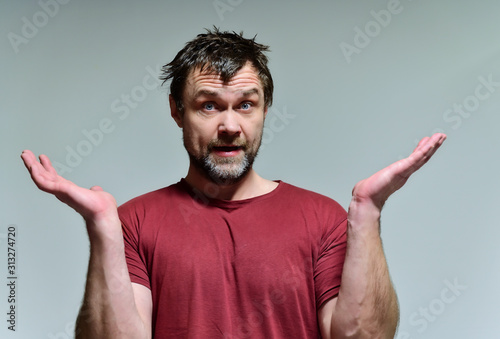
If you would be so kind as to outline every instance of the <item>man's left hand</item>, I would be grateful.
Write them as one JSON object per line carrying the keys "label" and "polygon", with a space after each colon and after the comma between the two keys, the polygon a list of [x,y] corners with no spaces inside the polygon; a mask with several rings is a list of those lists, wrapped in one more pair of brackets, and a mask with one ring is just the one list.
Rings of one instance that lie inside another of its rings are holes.
{"label": "man's left hand", "polygon": [[392,194],[403,186],[411,175],[423,166],[433,155],[442,144],[446,138],[446,134],[437,133],[430,137],[426,137],[421,140],[410,156],[404,159],[400,160],[381,170],[368,178],[361,181],[356,184],[352,192],[352,200],[351,205],[355,204],[356,206],[368,204],[372,205],[380,211],[388,198]]}

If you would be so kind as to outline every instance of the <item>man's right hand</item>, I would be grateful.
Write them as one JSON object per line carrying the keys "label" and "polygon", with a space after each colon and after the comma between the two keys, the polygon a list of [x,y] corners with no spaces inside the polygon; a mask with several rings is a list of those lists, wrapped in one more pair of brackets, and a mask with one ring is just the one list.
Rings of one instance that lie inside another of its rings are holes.
{"label": "man's right hand", "polygon": [[118,215],[116,202],[112,195],[103,191],[101,187],[95,186],[89,189],[80,187],[58,175],[47,156],[39,155],[40,162],[30,150],[24,150],[21,156],[34,182],[40,190],[50,193],[82,215],[86,222],[91,245],[87,283],[84,299],[76,324],[75,334],[77,338],[151,338],[152,308],[151,290],[141,285],[131,283],[124,253],[124,244],[120,221]]}
{"label": "man's right hand", "polygon": [[26,150],[22,152],[21,157],[26,167],[30,173],[32,179],[39,189],[45,192],[52,194],[61,201],[68,205],[81,215],[89,225],[94,225],[107,220],[118,218],[116,202],[112,195],[104,191],[98,186],[94,186],[89,189],[83,188],[64,178],[57,174],[49,159],[46,155],[39,155],[40,162],[30,150]]}

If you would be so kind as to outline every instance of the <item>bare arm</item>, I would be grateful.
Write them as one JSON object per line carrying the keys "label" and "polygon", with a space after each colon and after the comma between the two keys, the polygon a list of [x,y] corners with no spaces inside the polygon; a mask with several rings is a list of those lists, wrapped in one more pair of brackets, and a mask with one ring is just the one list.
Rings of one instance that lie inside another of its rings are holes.
{"label": "bare arm", "polygon": [[399,316],[397,297],[391,282],[380,236],[380,215],[384,204],[391,194],[403,186],[411,175],[426,163],[447,137],[442,134],[435,134],[431,138],[427,137],[421,140],[418,146],[408,158],[399,161],[361,181],[354,187],[352,200],[348,210],[347,248],[341,286],[338,297],[330,300],[320,309],[318,314],[323,338],[333,339],[346,338],[393,338],[397,327]]}
{"label": "bare arm", "polygon": [[77,321],[75,333],[77,338],[151,338],[151,316],[152,304],[150,291],[146,287],[131,283],[125,259],[123,238],[120,221],[118,217],[116,202],[112,196],[97,186],[87,189],[80,187],[58,175],[46,156],[40,154],[40,163],[31,151],[23,151],[21,156],[34,182],[38,188],[54,196],[71,207],[83,217],[85,221],[90,241],[90,256],[85,294],[83,303]]}

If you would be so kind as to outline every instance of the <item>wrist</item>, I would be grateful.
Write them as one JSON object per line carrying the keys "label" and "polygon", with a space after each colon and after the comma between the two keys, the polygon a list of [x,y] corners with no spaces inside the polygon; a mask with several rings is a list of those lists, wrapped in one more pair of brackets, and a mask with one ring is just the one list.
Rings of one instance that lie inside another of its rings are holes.
{"label": "wrist", "polygon": [[113,241],[117,241],[122,242],[123,238],[121,226],[121,222],[119,218],[116,210],[108,212],[93,216],[92,218],[84,218],[86,223],[87,230],[91,244],[96,243],[108,243]]}
{"label": "wrist", "polygon": [[380,226],[381,208],[369,201],[361,201],[353,199],[349,205],[348,214],[348,222],[351,229],[358,230],[362,230],[375,231],[379,233]]}
{"label": "wrist", "polygon": [[353,197],[350,203],[349,208],[349,214],[354,217],[362,219],[374,219],[378,220],[380,217],[382,208],[383,207],[369,199],[362,199],[355,197]]}

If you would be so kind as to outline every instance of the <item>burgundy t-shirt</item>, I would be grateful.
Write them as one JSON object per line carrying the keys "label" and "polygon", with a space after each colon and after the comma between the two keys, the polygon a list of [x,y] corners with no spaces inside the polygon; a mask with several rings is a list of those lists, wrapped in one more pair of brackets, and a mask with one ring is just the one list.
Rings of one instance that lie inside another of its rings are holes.
{"label": "burgundy t-shirt", "polygon": [[346,246],[346,212],[340,205],[330,198],[282,182],[270,193],[246,200],[228,201],[209,199],[196,192],[182,179],[177,184],[137,197],[119,207],[119,212],[123,226],[126,259],[132,282],[144,285],[151,290],[153,302],[153,333],[155,338],[320,338],[316,311],[324,302],[338,294]]}

